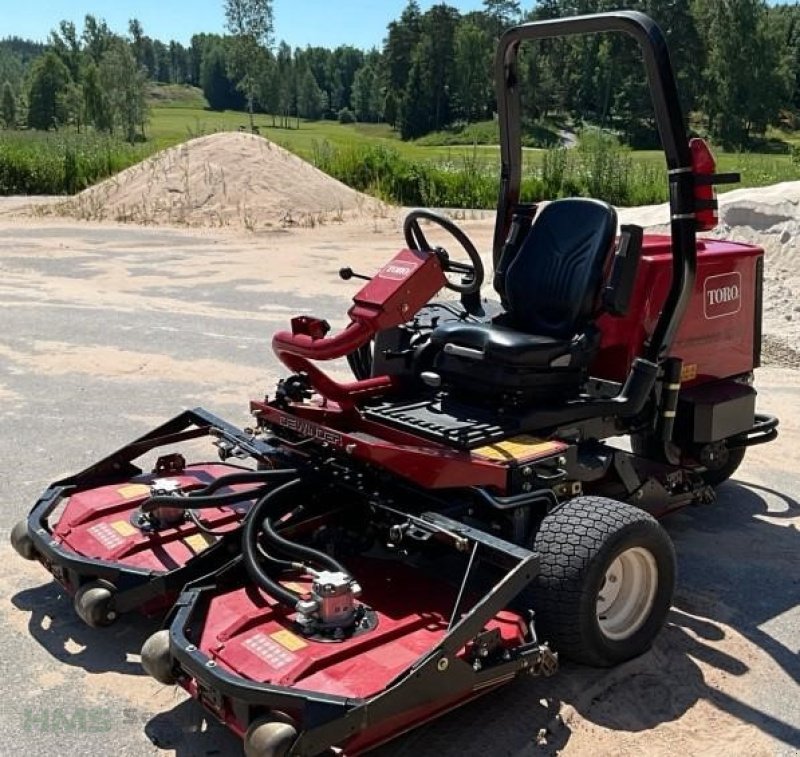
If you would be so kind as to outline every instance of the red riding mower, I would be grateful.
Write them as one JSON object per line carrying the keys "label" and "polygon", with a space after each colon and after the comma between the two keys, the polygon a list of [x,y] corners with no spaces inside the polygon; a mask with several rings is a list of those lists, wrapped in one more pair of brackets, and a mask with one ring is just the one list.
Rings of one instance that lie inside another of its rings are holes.
{"label": "red riding mower", "polygon": [[[675,551],[656,518],[687,504],[713,500],[713,487],[732,475],[748,446],[774,439],[778,420],[756,414],[752,372],[759,362],[763,250],[746,245],[695,238],[714,224],[713,185],[736,178],[717,174],[705,144],[687,139],[665,41],[656,24],[638,12],[617,12],[521,25],[501,37],[496,64],[502,153],[501,192],[494,239],[494,285],[501,303],[482,301],[483,266],[472,243],[454,223],[428,211],[414,211],[406,218],[404,248],[354,296],[347,328],[333,337],[325,320],[299,316],[272,340],[276,355],[291,371],[270,398],[250,403],[256,426],[242,433],[202,411],[186,414],[87,471],[52,487],[14,538],[20,552],[39,559],[63,582],[80,593],[104,588],[120,610],[170,597],[189,570],[209,569],[182,590],[164,625],[142,648],[142,665],[159,682],[180,684],[214,716],[241,736],[248,756],[359,754],[525,673],[548,676],[557,669],[557,653],[591,665],[613,665],[645,651],[661,628],[672,599]],[[521,147],[516,66],[521,41],[611,31],[628,33],[641,45],[669,171],[672,236],[645,237],[637,226],[618,227],[615,210],[603,202],[585,199],[558,200],[540,208],[520,203]],[[189,434],[215,435],[223,461],[232,454],[249,457],[256,470],[228,472],[217,466],[186,466],[172,455],[160,458],[152,475],[131,469],[129,459]],[[441,225],[465,248],[471,264],[457,263],[426,239],[421,220]],[[356,380],[336,382],[315,363],[345,356]],[[185,542],[201,533],[214,545],[191,558]],[[461,292],[461,304],[432,301],[444,286]],[[53,528],[48,520],[59,497],[68,505]],[[632,453],[607,440],[628,435]]]}

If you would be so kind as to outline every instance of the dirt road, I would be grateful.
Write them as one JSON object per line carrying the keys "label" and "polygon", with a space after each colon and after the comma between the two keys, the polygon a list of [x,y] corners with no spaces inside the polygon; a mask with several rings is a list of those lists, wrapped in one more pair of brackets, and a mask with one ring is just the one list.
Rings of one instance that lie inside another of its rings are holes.
{"label": "dirt road", "polygon": [[[7,547],[7,533],[47,483],[82,467],[184,408],[201,404],[239,424],[247,423],[246,400],[272,388],[280,370],[268,350],[270,333],[296,313],[313,313],[340,324],[357,282],[340,282],[335,271],[343,264],[369,273],[401,244],[396,218],[385,217],[352,224],[250,235],[0,219],[0,446],[2,502],[0,553],[0,672],[5,696],[0,711],[0,754],[234,754],[238,744],[176,689],[161,687],[140,673],[137,650],[153,627],[141,620],[96,633],[75,620],[69,602],[37,566],[23,562]],[[778,442],[751,450],[735,482],[722,486],[716,506],[684,510],[666,522],[679,553],[680,583],[670,622],[652,652],[613,671],[601,672],[565,665],[556,680],[521,680],[381,750],[383,755],[684,754],[790,755],[800,751],[800,566],[800,504],[800,372],[770,365],[758,374],[761,408],[782,416],[781,436]],[[468,220],[464,227],[487,250],[491,220]],[[539,733],[558,716],[564,724],[540,739]]]}

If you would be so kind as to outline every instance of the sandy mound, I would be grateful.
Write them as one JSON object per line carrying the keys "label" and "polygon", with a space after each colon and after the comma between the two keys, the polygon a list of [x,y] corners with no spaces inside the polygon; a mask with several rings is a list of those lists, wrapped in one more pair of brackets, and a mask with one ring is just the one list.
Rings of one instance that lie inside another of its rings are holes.
{"label": "sandy mound", "polygon": [[179,224],[191,226],[221,227],[228,226],[252,230],[277,225],[309,225],[339,220],[354,212],[371,212],[377,201],[352,189],[317,169],[297,156],[259,136],[236,132],[225,132],[198,138],[159,153],[59,205],[56,212],[86,220],[109,220],[149,224]]}

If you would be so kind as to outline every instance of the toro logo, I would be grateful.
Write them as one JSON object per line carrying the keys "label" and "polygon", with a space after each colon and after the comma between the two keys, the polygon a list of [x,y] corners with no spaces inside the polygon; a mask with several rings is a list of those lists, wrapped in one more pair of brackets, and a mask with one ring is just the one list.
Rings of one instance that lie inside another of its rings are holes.
{"label": "toro logo", "polygon": [[713,319],[738,313],[741,308],[741,275],[738,271],[730,273],[710,276],[704,281],[704,314],[707,319]]}
{"label": "toro logo", "polygon": [[394,260],[388,264],[381,270],[379,274],[381,278],[401,281],[406,279],[415,271],[419,264],[415,262],[411,261]]}

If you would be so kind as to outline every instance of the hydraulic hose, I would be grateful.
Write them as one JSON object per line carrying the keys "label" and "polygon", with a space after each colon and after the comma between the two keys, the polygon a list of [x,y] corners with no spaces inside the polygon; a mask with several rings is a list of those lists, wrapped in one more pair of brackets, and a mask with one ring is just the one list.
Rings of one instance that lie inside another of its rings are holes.
{"label": "hydraulic hose", "polygon": [[289,477],[297,475],[297,470],[293,468],[286,469],[271,469],[252,471],[243,471],[225,475],[216,479],[206,486],[188,493],[188,496],[204,496],[209,495],[220,489],[233,484],[256,483],[265,483],[273,478],[287,476]]}
{"label": "hydraulic hose", "polygon": [[[277,552],[287,557],[294,558],[303,562],[309,562],[321,565],[332,571],[348,574],[348,570],[332,557],[326,553],[288,540],[279,535],[273,525],[269,516],[262,520],[262,530],[266,540],[270,546],[275,548]],[[253,516],[257,516],[257,512],[253,512]]]}
{"label": "hydraulic hose", "polygon": [[296,488],[301,484],[301,478],[296,478],[266,493],[255,505],[246,519],[242,537],[242,553],[245,566],[249,576],[258,587],[287,607],[294,610],[298,601],[301,599],[300,595],[286,588],[273,579],[264,571],[259,563],[258,542],[258,526],[265,518],[265,514],[275,501]]}
{"label": "hydraulic hose", "polygon": [[247,471],[227,475],[217,479],[204,488],[190,492],[184,496],[162,495],[151,497],[142,504],[142,511],[148,512],[161,506],[182,509],[200,509],[218,507],[257,498],[268,492],[266,486],[254,487],[247,490],[212,496],[213,492],[228,485],[252,482],[261,482],[265,484],[271,479],[297,475],[297,469],[277,469],[279,470]]}
{"label": "hydraulic hose", "polygon": [[260,486],[241,491],[237,491],[221,495],[203,496],[186,496],[162,495],[151,497],[142,504],[141,508],[143,512],[149,512],[160,507],[166,507],[180,509],[202,509],[218,507],[257,498],[266,494],[269,490],[267,486]]}

